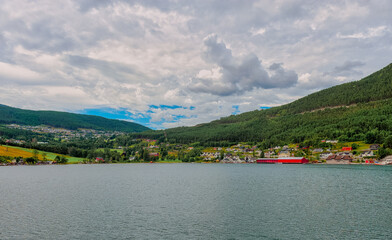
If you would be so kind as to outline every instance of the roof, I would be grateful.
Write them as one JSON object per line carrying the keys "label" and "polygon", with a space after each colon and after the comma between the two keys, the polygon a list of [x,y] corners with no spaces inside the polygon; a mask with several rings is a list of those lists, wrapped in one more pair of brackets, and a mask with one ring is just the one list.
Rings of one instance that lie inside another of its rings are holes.
{"label": "roof", "polygon": [[259,158],[256,160],[279,160],[277,159],[282,160],[301,160],[305,158],[303,157],[280,157],[278,158]]}
{"label": "roof", "polygon": [[347,155],[337,155],[333,154],[333,155],[328,156],[326,160],[353,160],[351,156]]}

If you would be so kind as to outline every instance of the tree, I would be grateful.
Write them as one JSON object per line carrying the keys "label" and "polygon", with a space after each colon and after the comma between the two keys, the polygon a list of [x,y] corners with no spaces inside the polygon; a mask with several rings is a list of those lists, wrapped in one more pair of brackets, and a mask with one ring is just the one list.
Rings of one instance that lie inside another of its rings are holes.
{"label": "tree", "polygon": [[143,153],[143,156],[142,157],[144,161],[149,161],[149,153],[146,149]]}
{"label": "tree", "polygon": [[384,142],[384,146],[382,147],[387,148],[388,148],[392,149],[392,135],[391,135],[387,137]]}
{"label": "tree", "polygon": [[37,161],[35,158],[31,157],[30,157],[26,159],[26,163],[31,164],[35,164]]}
{"label": "tree", "polygon": [[32,153],[33,153],[33,157],[32,158],[36,160],[34,161],[38,161],[38,150],[34,149]]}
{"label": "tree", "polygon": [[164,147],[160,148],[160,153],[161,159],[165,159],[168,154],[168,150],[167,152],[166,148],[162,148]]}
{"label": "tree", "polygon": [[48,160],[46,159],[47,153],[44,152],[41,154],[43,158],[43,162],[44,161]]}
{"label": "tree", "polygon": [[56,163],[61,164],[65,164],[69,161],[68,160],[67,158],[63,156],[58,156],[58,154],[55,158]]}
{"label": "tree", "polygon": [[365,136],[365,142],[369,144],[376,143],[380,141],[380,138],[379,131],[375,130],[374,130],[367,132]]}
{"label": "tree", "polygon": [[385,158],[388,154],[389,156],[389,151],[383,147],[381,147],[378,149],[377,158],[380,159]]}
{"label": "tree", "polygon": [[354,142],[351,146],[353,150],[354,150],[358,149],[359,145],[355,143]]}

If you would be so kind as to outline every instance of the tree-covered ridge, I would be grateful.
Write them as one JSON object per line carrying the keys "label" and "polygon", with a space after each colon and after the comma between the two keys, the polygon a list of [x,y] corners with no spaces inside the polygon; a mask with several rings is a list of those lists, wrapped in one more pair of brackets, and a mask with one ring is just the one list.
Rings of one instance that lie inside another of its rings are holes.
{"label": "tree-covered ridge", "polygon": [[35,126],[38,125],[47,125],[60,128],[64,128],[74,130],[74,129],[83,128],[101,130],[112,131],[135,132],[140,132],[150,129],[146,127],[135,123],[125,121],[108,119],[102,117],[87,115],[70,113],[53,111],[39,111],[25,110],[2,105],[0,105],[0,124],[8,124],[12,123]]}
{"label": "tree-covered ridge", "polygon": [[[357,141],[370,139],[372,134],[379,141],[392,133],[392,63],[383,69],[359,81],[339,85],[310,95],[286,105],[265,110],[254,111],[222,118],[212,122],[191,127],[183,127],[157,131],[149,131],[134,135],[138,137],[146,137],[182,143],[200,142],[213,144],[214,142],[263,141],[268,145],[308,141],[329,138],[344,141]],[[324,110],[311,111],[324,108]]]}
{"label": "tree-covered ridge", "polygon": [[280,112],[287,111],[287,113],[298,113],[327,107],[344,106],[355,104],[392,98],[392,64],[389,64],[388,66],[366,77],[361,80],[347,83],[332,87],[309,95],[303,98],[297,100],[289,104],[280,107],[276,109]]}

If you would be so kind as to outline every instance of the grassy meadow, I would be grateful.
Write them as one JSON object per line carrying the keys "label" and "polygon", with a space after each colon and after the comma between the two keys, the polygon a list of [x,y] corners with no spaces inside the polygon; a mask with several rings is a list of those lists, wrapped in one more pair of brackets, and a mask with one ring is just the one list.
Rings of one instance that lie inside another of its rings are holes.
{"label": "grassy meadow", "polygon": [[[33,153],[34,149],[30,149],[19,147],[14,146],[0,145],[0,156],[20,157],[25,158],[33,157]],[[77,163],[83,160],[83,158],[72,157],[70,156],[57,154],[49,152],[39,151],[37,156],[39,160],[43,160],[43,154],[46,153],[46,159],[49,160],[54,160],[56,156],[64,156],[68,159],[68,163]]]}

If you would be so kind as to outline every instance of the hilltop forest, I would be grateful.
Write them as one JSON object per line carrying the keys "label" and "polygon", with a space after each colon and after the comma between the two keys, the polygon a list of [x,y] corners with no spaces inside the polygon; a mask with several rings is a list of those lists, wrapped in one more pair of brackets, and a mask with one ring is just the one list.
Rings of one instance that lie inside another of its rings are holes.
{"label": "hilltop forest", "polygon": [[110,131],[133,132],[139,132],[149,130],[147,127],[131,122],[109,119],[97,116],[53,111],[39,111],[25,110],[2,105],[0,105],[0,124],[17,124],[34,126],[39,125],[48,125],[53,127],[62,128],[73,130],[81,128]]}
{"label": "hilltop forest", "polygon": [[261,142],[266,147],[291,143],[299,143],[304,142],[308,145],[319,142],[323,139],[337,139],[341,141],[365,141],[369,143],[382,142],[392,133],[392,63],[386,67],[360,80],[332,87],[309,95],[286,105],[265,110],[258,110],[222,118],[218,120],[192,127],[182,127],[156,131],[148,131],[132,134],[132,138],[150,138],[173,143],[199,143],[206,146],[223,146],[238,142],[250,141]]}

